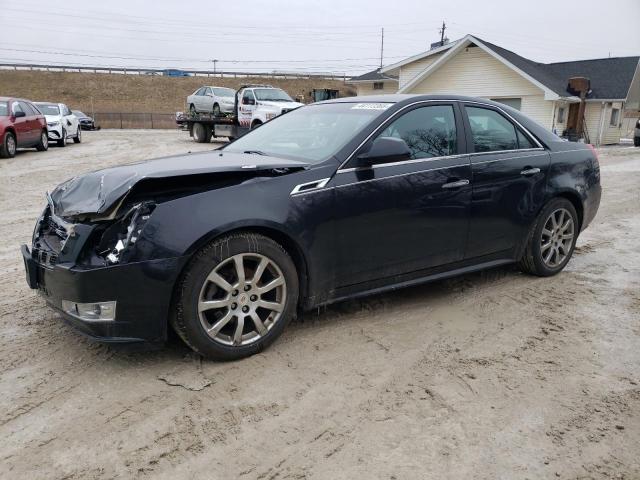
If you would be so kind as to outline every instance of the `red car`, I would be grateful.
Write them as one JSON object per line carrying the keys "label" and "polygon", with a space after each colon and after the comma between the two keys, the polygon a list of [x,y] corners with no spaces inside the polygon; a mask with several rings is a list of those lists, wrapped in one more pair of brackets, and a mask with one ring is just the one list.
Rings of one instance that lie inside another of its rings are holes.
{"label": "red car", "polygon": [[35,148],[39,151],[44,151],[48,149],[47,123],[42,113],[29,101],[23,99],[0,97],[0,157],[5,158],[9,158],[14,157],[18,148]]}

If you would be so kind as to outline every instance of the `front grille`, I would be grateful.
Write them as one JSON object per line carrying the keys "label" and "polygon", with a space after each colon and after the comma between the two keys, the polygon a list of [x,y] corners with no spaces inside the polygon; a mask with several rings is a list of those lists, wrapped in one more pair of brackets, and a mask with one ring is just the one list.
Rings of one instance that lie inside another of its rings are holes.
{"label": "front grille", "polygon": [[32,257],[38,264],[51,267],[55,266],[58,260],[58,255],[52,252],[50,252],[40,249],[34,247],[32,251]]}
{"label": "front grille", "polygon": [[52,266],[56,264],[60,253],[68,237],[67,228],[56,221],[50,212],[50,207],[47,207],[37,226],[37,230],[34,234],[32,249],[32,254],[35,261],[40,264],[46,266]]}

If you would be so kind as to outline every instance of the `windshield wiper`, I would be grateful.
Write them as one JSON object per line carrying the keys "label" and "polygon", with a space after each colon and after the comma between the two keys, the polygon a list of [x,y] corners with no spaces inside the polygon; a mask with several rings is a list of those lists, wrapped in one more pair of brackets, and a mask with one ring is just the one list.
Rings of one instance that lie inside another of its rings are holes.
{"label": "windshield wiper", "polygon": [[245,154],[252,154],[263,155],[267,155],[266,153],[258,150],[247,150],[242,152]]}

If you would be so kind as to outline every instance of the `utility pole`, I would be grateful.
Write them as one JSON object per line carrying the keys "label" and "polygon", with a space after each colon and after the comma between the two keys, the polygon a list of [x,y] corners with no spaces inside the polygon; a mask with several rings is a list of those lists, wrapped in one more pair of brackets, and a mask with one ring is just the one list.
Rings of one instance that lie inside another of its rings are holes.
{"label": "utility pole", "polygon": [[213,62],[214,65],[213,70],[214,76],[216,73],[216,65],[218,61],[217,59],[214,59],[210,61]]}
{"label": "utility pole", "polygon": [[440,46],[444,46],[445,33],[446,27],[444,20],[443,19],[442,27],[440,30],[441,36]]}
{"label": "utility pole", "polygon": [[383,66],[383,60],[384,42],[384,28],[382,28],[381,31],[381,43],[380,62],[380,68],[384,67]]}

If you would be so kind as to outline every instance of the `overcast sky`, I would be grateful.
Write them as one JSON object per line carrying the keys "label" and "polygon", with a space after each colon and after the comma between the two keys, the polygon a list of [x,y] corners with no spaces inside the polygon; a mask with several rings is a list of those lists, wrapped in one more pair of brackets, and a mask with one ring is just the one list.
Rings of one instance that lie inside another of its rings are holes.
{"label": "overcast sky", "polygon": [[175,0],[110,0],[102,2],[75,0],[42,1],[38,0],[0,0],[0,61],[81,65],[213,69],[212,59],[217,59],[217,69],[231,71],[299,71],[359,74],[377,68],[380,60],[380,29],[384,27],[384,65],[427,50],[430,43],[439,39],[439,29],[443,19],[447,25],[446,36],[453,40],[470,33],[531,59],[544,62],[606,57],[640,55],[640,0],[582,0],[578,2],[498,0],[472,1],[450,0],[324,0],[309,2],[298,0],[246,0],[242,2]]}

